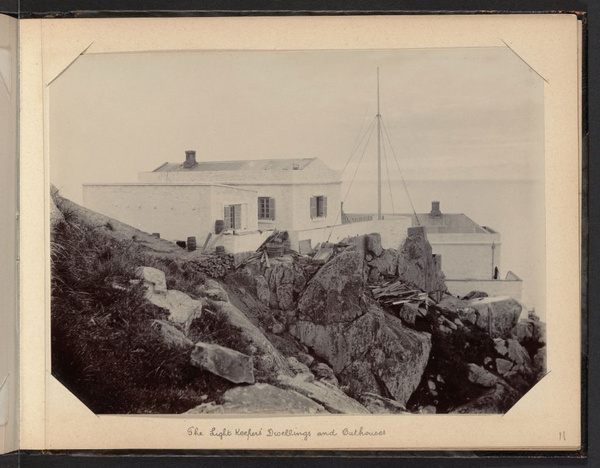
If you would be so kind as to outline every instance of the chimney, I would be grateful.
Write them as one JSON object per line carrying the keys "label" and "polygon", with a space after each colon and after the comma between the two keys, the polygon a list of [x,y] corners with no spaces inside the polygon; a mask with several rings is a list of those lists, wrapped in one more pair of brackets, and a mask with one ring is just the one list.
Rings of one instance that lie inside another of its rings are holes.
{"label": "chimney", "polygon": [[442,216],[442,214],[439,208],[440,202],[438,201],[432,201],[431,211],[429,215],[430,217],[434,218],[438,218]]}
{"label": "chimney", "polygon": [[193,167],[197,164],[196,159],[196,151],[194,150],[189,150],[185,152],[186,154],[186,159],[183,165],[185,167],[184,168],[188,169]]}

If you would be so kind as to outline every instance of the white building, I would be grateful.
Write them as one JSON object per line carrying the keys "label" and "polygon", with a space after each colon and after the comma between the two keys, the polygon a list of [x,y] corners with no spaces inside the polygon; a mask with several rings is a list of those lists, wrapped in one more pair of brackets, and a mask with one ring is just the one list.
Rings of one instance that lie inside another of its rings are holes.
{"label": "white building", "polygon": [[474,290],[484,291],[491,295],[508,295],[520,301],[522,290],[522,280],[509,270],[504,279],[500,279],[501,271],[501,234],[489,227],[480,225],[464,214],[449,214],[441,212],[439,202],[434,201],[430,212],[413,215],[413,226],[419,225],[424,226],[426,234],[435,255],[441,256],[441,267],[446,277],[446,285],[452,294],[463,296]]}
{"label": "white building", "polygon": [[292,248],[298,250],[301,242],[305,245],[309,242],[314,247],[317,243],[327,241],[336,242],[348,236],[380,231],[384,246],[397,248],[404,238],[412,220],[407,216],[395,221],[370,221],[366,223],[342,224],[341,213],[341,173],[333,170],[316,158],[248,160],[240,161],[196,161],[196,151],[186,151],[186,160],[180,163],[165,163],[151,172],[138,173],[138,183],[122,184],[85,184],[83,188],[84,206],[148,232],[158,233],[164,238],[175,241],[194,236],[200,246],[209,233],[215,233],[215,222],[223,221],[225,232],[216,242],[231,253],[255,250],[274,229],[289,231]]}

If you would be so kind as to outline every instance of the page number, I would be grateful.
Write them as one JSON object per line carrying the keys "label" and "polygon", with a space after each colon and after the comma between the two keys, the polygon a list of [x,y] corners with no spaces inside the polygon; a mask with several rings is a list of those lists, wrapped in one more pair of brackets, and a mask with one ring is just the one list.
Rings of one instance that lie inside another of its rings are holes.
{"label": "page number", "polygon": [[559,431],[559,440],[562,441],[566,441],[566,431]]}

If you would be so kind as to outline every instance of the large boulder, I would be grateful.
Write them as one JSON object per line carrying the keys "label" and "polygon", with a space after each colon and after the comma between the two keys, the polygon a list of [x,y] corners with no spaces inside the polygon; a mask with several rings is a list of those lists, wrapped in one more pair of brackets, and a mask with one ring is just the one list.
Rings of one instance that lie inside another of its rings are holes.
{"label": "large boulder", "polygon": [[219,345],[199,342],[195,345],[190,357],[191,364],[200,369],[210,372],[234,383],[254,383],[253,362],[252,358],[236,351]]}
{"label": "large boulder", "polygon": [[202,309],[202,302],[193,299],[183,292],[176,290],[168,290],[164,293],[156,293],[150,294],[148,289],[146,296],[147,300],[158,307],[165,309],[169,312],[169,320],[176,323],[184,325],[186,330],[193,319],[200,317]]}
{"label": "large boulder", "polygon": [[270,292],[270,297],[269,304],[272,308],[276,308],[287,311],[293,309],[295,305],[294,299],[296,294],[305,288],[306,280],[302,270],[298,265],[294,263],[292,257],[285,256],[280,258],[271,260],[271,267],[266,269],[264,273],[264,277],[269,288]]}
{"label": "large boulder", "polygon": [[403,280],[416,286],[425,291],[446,291],[445,278],[437,262],[434,259],[431,245],[428,241],[423,227],[413,227],[408,229],[408,235],[399,250],[398,265],[398,276]]}
{"label": "large boulder", "polygon": [[514,299],[508,296],[493,296],[495,297],[478,298],[469,302],[469,307],[475,310],[478,314],[476,325],[481,329],[487,331],[492,338],[499,338],[506,337],[517,324],[521,313],[522,307],[520,303]]}
{"label": "large boulder", "polygon": [[[355,327],[348,334],[350,349],[355,349],[353,343],[357,343],[357,348],[362,354],[350,353],[351,359],[339,376],[343,384],[349,385],[352,394],[371,392],[389,396],[404,405],[418,386],[427,365],[432,346],[431,335],[413,330],[404,326],[399,319],[384,313],[376,306],[371,306],[367,314],[355,323]],[[360,335],[365,334],[371,342],[367,345],[367,340]]]}
{"label": "large boulder", "polygon": [[366,250],[374,256],[377,257],[381,255],[383,251],[383,248],[381,242],[381,235],[378,233],[372,233],[367,235],[366,236]]}
{"label": "large boulder", "polygon": [[259,383],[249,386],[240,386],[227,390],[221,398],[222,403],[218,405],[213,403],[203,404],[187,412],[189,414],[219,413],[224,414],[308,414],[327,413],[323,406],[293,390],[284,390],[265,383]]}
{"label": "large boulder", "polygon": [[142,280],[147,296],[151,296],[155,294],[166,294],[167,288],[165,273],[158,269],[152,267],[140,266],[135,271],[136,276]]}
{"label": "large boulder", "polygon": [[367,392],[385,393],[404,405],[419,383],[431,351],[431,336],[426,333],[417,332],[403,326],[400,320],[383,312],[376,303],[370,301],[364,296],[365,286],[364,264],[360,252],[342,252],[320,269],[309,283],[299,302],[297,312],[290,327],[290,333],[311,349],[313,353],[326,361],[343,384],[349,385],[351,393],[356,395]]}
{"label": "large boulder", "polygon": [[301,297],[298,303],[298,311],[300,319],[308,321],[316,325],[324,325],[344,323],[348,324],[363,314],[359,299],[365,291],[365,279],[364,265],[361,255],[357,252],[343,252],[322,267],[309,283]]}

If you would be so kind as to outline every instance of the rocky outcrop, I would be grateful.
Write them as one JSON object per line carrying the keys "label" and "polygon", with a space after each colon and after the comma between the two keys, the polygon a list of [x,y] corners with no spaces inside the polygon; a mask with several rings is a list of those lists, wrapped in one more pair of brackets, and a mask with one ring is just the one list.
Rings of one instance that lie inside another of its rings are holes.
{"label": "rocky outcrop", "polygon": [[299,319],[308,321],[316,325],[326,325],[344,323],[348,324],[365,313],[361,307],[362,296],[365,290],[365,279],[364,264],[359,252],[345,252],[339,255],[322,267],[309,283],[298,303],[298,309]]}
{"label": "rocky outcrop", "polygon": [[514,299],[508,296],[495,296],[490,297],[475,299],[469,302],[469,308],[473,309],[477,312],[478,316],[476,324],[480,329],[487,331],[492,338],[499,338],[506,337],[517,324],[521,313],[522,307],[520,303]]}
{"label": "rocky outcrop", "polygon": [[277,308],[286,311],[295,308],[295,299],[298,293],[304,289],[306,282],[302,269],[298,265],[294,263],[291,256],[286,256],[280,258],[271,260],[271,267],[265,270],[264,276],[270,292],[268,305],[273,308]]}
{"label": "rocky outcrop", "polygon": [[349,385],[351,394],[370,392],[390,396],[404,405],[418,384],[427,362],[431,346],[431,338],[429,334],[418,332],[404,327],[399,319],[384,313],[376,303],[370,302],[364,295],[366,283],[364,264],[360,252],[342,252],[319,270],[309,283],[299,302],[294,322],[290,327],[290,333],[311,349],[313,353],[329,363],[337,377],[344,384]]}
{"label": "rocky outcrop", "polygon": [[371,254],[376,257],[379,257],[383,252],[383,248],[381,242],[381,235],[378,233],[372,233],[365,236],[365,245],[367,252]]}
{"label": "rocky outcrop", "polygon": [[396,275],[399,257],[398,251],[394,249],[386,249],[381,251],[380,255],[375,257],[375,256],[369,261],[367,263],[370,268],[369,280],[372,282],[378,281],[382,275],[391,276]]}
{"label": "rocky outcrop", "polygon": [[452,413],[465,414],[495,414],[504,413],[514,405],[521,395],[513,388],[505,383],[498,383],[493,388],[486,392],[481,396],[466,404],[452,411]]}
{"label": "rocky outcrop", "polygon": [[500,379],[492,373],[477,365],[472,363],[471,362],[468,366],[469,371],[468,378],[472,383],[485,387],[493,387]]}
{"label": "rocky outcrop", "polygon": [[337,387],[340,385],[332,369],[327,365],[323,363],[317,363],[311,367],[311,370],[316,379],[325,381]]}
{"label": "rocky outcrop", "polygon": [[284,390],[271,385],[258,383],[253,385],[236,387],[226,391],[221,398],[222,403],[218,405],[213,402],[200,405],[187,412],[187,414],[209,414],[213,413],[230,414],[308,414],[327,413],[323,406],[293,390]]}
{"label": "rocky outcrop", "polygon": [[220,283],[215,280],[211,279],[207,279],[203,285],[197,288],[196,293],[201,296],[215,301],[228,302],[229,298],[227,292],[223,288]]}
{"label": "rocky outcrop", "polygon": [[299,361],[296,358],[292,357],[288,357],[287,360],[288,363],[290,368],[294,374],[311,373],[308,367],[304,364]]}
{"label": "rocky outcrop", "polygon": [[408,413],[404,405],[402,405],[396,401],[371,393],[365,393],[360,396],[361,403],[373,414],[395,414]]}
{"label": "rocky outcrop", "polygon": [[368,414],[369,412],[366,408],[357,401],[349,397],[336,386],[324,381],[316,381],[311,374],[299,374],[292,378],[287,376],[278,376],[277,385],[289,390],[292,390],[301,394],[320,404],[330,413],[353,414]]}
{"label": "rocky outcrop", "polygon": [[546,328],[545,323],[538,320],[526,319],[521,319],[511,331],[511,336],[513,337],[521,343],[529,341],[544,344],[546,343]]}
{"label": "rocky outcrop", "polygon": [[163,340],[169,347],[182,349],[183,350],[188,350],[192,348],[194,344],[183,332],[173,325],[163,320],[152,320],[152,326],[159,331]]}
{"label": "rocky outcrop", "polygon": [[440,268],[440,264],[435,261],[433,255],[432,248],[428,241],[423,227],[413,227],[408,229],[408,235],[404,242],[399,250],[398,265],[398,276],[405,281],[416,286],[425,291],[446,291],[445,278]]}
{"label": "rocky outcrop", "polygon": [[192,365],[202,370],[207,371],[226,379],[234,383],[254,383],[253,362],[252,357],[243,354],[228,348],[218,345],[199,342],[195,345],[190,357],[190,361]]}
{"label": "rocky outcrop", "polygon": [[168,320],[183,325],[185,331],[187,331],[191,322],[200,316],[202,311],[202,302],[193,299],[188,295],[180,291],[167,289],[166,280],[164,272],[155,268],[142,266],[136,269],[136,274],[141,280],[145,289],[145,298],[153,304],[169,312]]}
{"label": "rocky outcrop", "polygon": [[220,302],[215,302],[210,306],[225,315],[230,323],[241,330],[244,336],[252,345],[255,349],[254,358],[259,360],[260,367],[266,371],[276,374],[293,375],[285,359],[280,353],[266,337],[259,328],[254,325],[242,312],[230,303]]}
{"label": "rocky outcrop", "polygon": [[152,267],[140,266],[135,271],[135,275],[142,280],[145,291],[148,296],[151,296],[155,294],[161,294],[166,295],[167,287],[165,273],[161,270]]}

